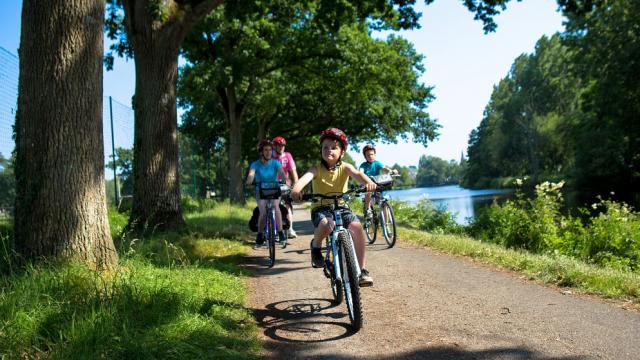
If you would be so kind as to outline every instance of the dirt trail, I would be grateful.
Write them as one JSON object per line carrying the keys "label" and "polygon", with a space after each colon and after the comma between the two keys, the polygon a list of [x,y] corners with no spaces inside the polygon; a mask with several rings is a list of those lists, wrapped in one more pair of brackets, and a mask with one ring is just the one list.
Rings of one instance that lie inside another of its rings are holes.
{"label": "dirt trail", "polygon": [[400,242],[390,251],[379,242],[367,247],[367,266],[375,281],[374,287],[362,289],[365,322],[362,330],[354,334],[349,329],[349,321],[345,305],[333,306],[331,289],[321,270],[310,268],[309,242],[313,233],[308,211],[298,208],[295,213],[294,226],[300,235],[284,250],[278,248],[276,265],[270,269],[265,266],[267,253],[265,248],[253,251],[246,264],[256,275],[249,280],[250,291],[249,304],[256,314],[265,348],[264,358],[283,359],[577,359],[640,359],[640,314],[596,299],[564,294],[560,291],[523,280],[513,274],[495,270],[463,259],[440,254]]}

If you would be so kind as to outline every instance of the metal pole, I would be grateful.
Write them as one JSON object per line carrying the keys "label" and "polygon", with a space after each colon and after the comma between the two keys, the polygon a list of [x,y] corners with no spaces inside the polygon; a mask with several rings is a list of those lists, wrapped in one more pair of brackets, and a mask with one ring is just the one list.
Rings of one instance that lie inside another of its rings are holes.
{"label": "metal pole", "polygon": [[119,193],[118,181],[116,171],[116,162],[115,149],[114,134],[113,119],[112,102],[112,98],[113,97],[109,96],[110,121],[111,129],[112,154],[111,156],[113,163],[114,186],[116,202],[116,206],[118,206],[120,198]]}

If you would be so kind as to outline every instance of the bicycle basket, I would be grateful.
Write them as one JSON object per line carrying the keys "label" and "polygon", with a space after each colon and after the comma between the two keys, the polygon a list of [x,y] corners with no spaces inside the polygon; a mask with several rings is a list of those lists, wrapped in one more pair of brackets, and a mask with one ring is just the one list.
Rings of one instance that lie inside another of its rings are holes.
{"label": "bicycle basket", "polygon": [[384,175],[373,176],[371,177],[374,182],[376,182],[377,186],[385,190],[392,188],[393,184],[393,178],[388,174],[382,174]]}
{"label": "bicycle basket", "polygon": [[281,196],[281,192],[280,185],[277,183],[261,183],[259,190],[259,193],[260,199],[276,199],[280,197]]}

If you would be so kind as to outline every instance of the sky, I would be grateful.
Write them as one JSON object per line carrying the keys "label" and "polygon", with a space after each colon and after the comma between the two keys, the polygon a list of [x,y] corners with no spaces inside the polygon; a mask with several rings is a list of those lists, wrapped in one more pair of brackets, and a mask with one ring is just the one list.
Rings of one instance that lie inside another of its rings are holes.
{"label": "sky", "polygon": [[[401,141],[396,144],[376,144],[379,161],[387,165],[399,164],[404,166],[417,165],[421,155],[435,156],[448,160],[460,160],[461,155],[466,152],[469,133],[479,125],[485,107],[490,97],[493,85],[506,76],[515,58],[521,54],[533,52],[537,40],[544,35],[550,35],[563,30],[563,18],[557,11],[556,0],[525,0],[521,2],[511,1],[505,11],[494,19],[499,26],[494,33],[484,34],[481,22],[473,20],[473,14],[464,7],[461,1],[449,0],[439,0],[426,7],[422,1],[417,1],[416,10],[423,14],[420,23],[421,29],[399,32],[399,34],[413,43],[417,51],[425,56],[424,63],[426,70],[421,79],[426,85],[434,87],[435,100],[431,102],[427,110],[432,118],[436,119],[441,126],[439,138],[427,146]],[[117,102],[129,105],[135,88],[135,76],[133,60],[116,59],[114,70],[104,74],[104,95],[113,97]],[[21,6],[21,0],[0,0],[0,46],[15,54],[19,45]],[[350,152],[356,162],[364,161],[362,154],[358,151]]]}

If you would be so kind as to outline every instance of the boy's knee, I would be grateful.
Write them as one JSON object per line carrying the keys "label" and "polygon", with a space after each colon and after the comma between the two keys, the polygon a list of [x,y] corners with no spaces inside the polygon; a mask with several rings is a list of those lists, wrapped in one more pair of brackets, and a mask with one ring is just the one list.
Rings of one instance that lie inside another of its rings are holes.
{"label": "boy's knee", "polygon": [[361,223],[357,222],[353,222],[349,224],[349,228],[352,232],[355,231],[362,231],[363,228],[362,227]]}

